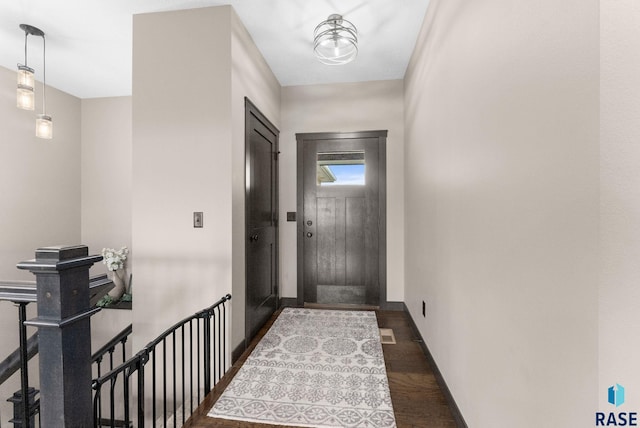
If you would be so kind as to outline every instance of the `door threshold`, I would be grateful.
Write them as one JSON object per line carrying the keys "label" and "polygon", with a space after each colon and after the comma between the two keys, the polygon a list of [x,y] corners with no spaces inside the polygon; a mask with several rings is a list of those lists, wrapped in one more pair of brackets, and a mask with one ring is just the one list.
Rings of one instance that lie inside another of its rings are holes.
{"label": "door threshold", "polygon": [[341,310],[377,310],[381,308],[375,305],[353,304],[327,303],[318,303],[304,302],[304,308],[314,309]]}

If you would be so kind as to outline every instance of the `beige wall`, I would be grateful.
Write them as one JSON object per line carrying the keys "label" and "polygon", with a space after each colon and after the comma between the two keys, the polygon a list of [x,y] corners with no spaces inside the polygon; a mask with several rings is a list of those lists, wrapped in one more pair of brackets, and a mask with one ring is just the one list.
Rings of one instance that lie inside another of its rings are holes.
{"label": "beige wall", "polygon": [[[116,248],[127,246],[131,251],[131,153],[132,149],[131,120],[131,97],[84,99],[81,102],[81,213],[82,244],[88,245],[90,254],[100,254],[103,247]],[[92,349],[97,350],[128,325],[132,322],[132,311],[107,309],[99,312],[92,317]],[[106,266],[99,262],[92,270],[92,274],[107,272]],[[127,273],[133,273],[131,263],[127,263]],[[131,349],[131,340],[126,345]]]}
{"label": "beige wall", "polygon": [[[208,8],[175,12],[135,15],[133,22],[133,138],[132,245],[135,252],[133,258],[136,275],[134,307],[134,346],[138,349],[172,323],[193,313],[231,291],[231,189],[230,34],[230,10],[226,8]],[[203,228],[193,228],[193,211],[204,211]]]}
{"label": "beige wall", "polygon": [[[99,254],[104,247],[115,248],[126,246],[131,249],[131,178],[132,174],[131,159],[132,146],[131,123],[131,97],[82,99],[82,120],[81,129],[82,149],[81,154],[82,186],[82,242],[89,247],[91,254]],[[100,268],[106,273],[106,267],[101,263]]]}
{"label": "beige wall", "polygon": [[[47,88],[47,112],[52,116],[54,123],[54,140],[42,140],[35,137],[35,115],[41,111],[41,85],[36,86],[36,111],[26,111],[16,108],[16,71],[0,67],[0,157],[3,161],[3,166],[0,170],[0,261],[0,280],[36,280],[31,273],[16,270],[16,262],[34,258],[35,248],[51,245],[80,243],[81,232],[80,225],[80,100],[53,88]],[[0,325],[17,327],[3,328],[0,332],[0,343],[3,350],[0,358],[4,358],[18,346],[17,321],[17,310],[10,302],[0,302]],[[0,387],[0,425],[6,426],[12,414],[11,405],[4,400],[19,389],[19,380],[16,376]],[[30,364],[33,380],[37,381],[37,362]],[[29,316],[35,316],[35,305],[29,305]]]}
{"label": "beige wall", "polygon": [[620,410],[629,412],[640,411],[640,349],[637,338],[640,327],[640,312],[637,307],[640,300],[640,265],[637,260],[640,250],[640,147],[638,143],[640,132],[640,29],[640,3],[630,0],[601,0],[600,5],[600,113],[601,117],[600,140],[600,247],[601,261],[599,303],[599,373],[598,404],[602,412],[611,410],[605,395],[608,387],[616,383],[622,384],[627,390],[626,403]]}
{"label": "beige wall", "polygon": [[[133,123],[133,241],[136,276],[134,306],[134,323],[137,343],[141,346],[172,322],[190,314],[228,293],[233,293],[233,319],[232,346],[236,346],[244,337],[244,99],[248,95],[277,125],[279,118],[279,86],[230,6],[223,6],[174,12],[139,15],[134,16]],[[204,211],[204,228],[195,230],[191,224],[193,211]],[[190,70],[195,70],[200,78],[188,75]]]}
{"label": "beige wall", "polygon": [[18,271],[15,267],[17,262],[34,257],[35,249],[42,246],[62,244],[77,244],[80,239],[80,100],[51,87],[47,88],[47,113],[52,116],[54,123],[54,139],[44,140],[35,137],[35,124],[36,114],[41,112],[41,85],[36,85],[36,112],[17,109],[15,103],[15,71],[0,67],[1,94],[0,113],[2,132],[2,143],[0,147],[0,158],[5,160],[5,167],[0,169],[0,205],[4,208],[0,220],[0,279],[34,279],[30,273]]}
{"label": "beige wall", "polygon": [[387,301],[404,301],[404,182],[403,178],[404,160],[403,82],[399,80],[369,82],[323,85],[282,87],[281,111],[282,125],[280,139],[280,182],[281,296],[286,297],[297,297],[296,222],[285,222],[287,211],[296,211],[296,133],[377,130],[388,130],[387,147]]}
{"label": "beige wall", "polygon": [[[597,400],[598,327],[598,215],[599,200],[598,120],[598,2],[584,0],[519,2],[505,6],[505,1],[491,0],[476,2],[432,0],[405,80],[406,156],[406,288],[405,301],[470,427],[593,426]],[[422,318],[421,301],[427,301],[427,316]]]}

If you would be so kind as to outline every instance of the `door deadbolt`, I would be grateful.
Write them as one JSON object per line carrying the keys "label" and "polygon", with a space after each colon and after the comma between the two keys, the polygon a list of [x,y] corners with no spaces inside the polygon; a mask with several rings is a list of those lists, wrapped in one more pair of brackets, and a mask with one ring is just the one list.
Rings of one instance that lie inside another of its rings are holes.
{"label": "door deadbolt", "polygon": [[310,220],[309,220],[306,222],[307,226],[312,226],[313,222]]}

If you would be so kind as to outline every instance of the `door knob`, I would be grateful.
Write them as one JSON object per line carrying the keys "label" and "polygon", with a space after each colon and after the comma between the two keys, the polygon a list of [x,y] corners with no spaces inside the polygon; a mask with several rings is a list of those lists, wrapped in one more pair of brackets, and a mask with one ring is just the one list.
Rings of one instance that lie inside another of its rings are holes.
{"label": "door knob", "polygon": [[309,239],[310,238],[313,236],[313,233],[311,232],[307,232],[306,235]]}
{"label": "door knob", "polygon": [[259,237],[259,235],[258,234],[254,234],[249,237],[249,239],[251,242],[255,242],[258,241]]}

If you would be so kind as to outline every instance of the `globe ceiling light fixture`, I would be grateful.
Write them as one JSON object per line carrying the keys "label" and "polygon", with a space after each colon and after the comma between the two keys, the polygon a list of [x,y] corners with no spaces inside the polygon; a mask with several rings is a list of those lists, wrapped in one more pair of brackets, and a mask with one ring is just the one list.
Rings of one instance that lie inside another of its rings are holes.
{"label": "globe ceiling light fixture", "polygon": [[332,14],[324,21],[317,26],[314,31],[314,52],[317,58],[323,63],[329,65],[340,65],[348,63],[354,60],[358,54],[357,39],[357,29],[351,22],[346,20],[340,14]]}
{"label": "globe ceiling light fixture", "polygon": [[35,110],[34,79],[34,69],[28,66],[28,34],[44,37],[44,33],[38,28],[25,24],[21,24],[20,27],[25,33],[24,52],[25,50],[24,64],[18,64],[17,85],[17,107],[26,110]]}

